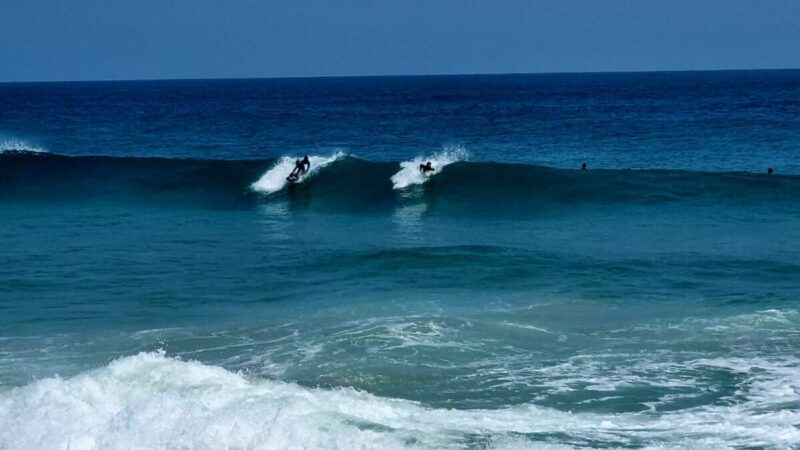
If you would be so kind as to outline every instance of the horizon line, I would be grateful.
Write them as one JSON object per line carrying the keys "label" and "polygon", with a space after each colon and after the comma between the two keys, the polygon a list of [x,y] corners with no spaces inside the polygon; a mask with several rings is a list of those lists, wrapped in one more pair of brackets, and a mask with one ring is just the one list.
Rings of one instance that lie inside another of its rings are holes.
{"label": "horizon line", "polygon": [[204,78],[200,77],[178,78],[143,78],[137,79],[131,78],[109,79],[56,80],[0,81],[0,84],[75,83],[151,82],[168,81],[204,81],[267,80],[303,80],[326,79],[338,79],[389,78],[458,77],[481,76],[546,75],[578,75],[601,74],[645,74],[668,73],[719,72],[748,72],[771,71],[798,71],[800,67],[795,68],[756,68],[734,69],[676,69],[654,70],[611,70],[589,71],[553,71],[531,72],[495,72],[408,74],[375,74],[341,75],[273,76],[260,77],[256,76],[230,77],[218,77]]}

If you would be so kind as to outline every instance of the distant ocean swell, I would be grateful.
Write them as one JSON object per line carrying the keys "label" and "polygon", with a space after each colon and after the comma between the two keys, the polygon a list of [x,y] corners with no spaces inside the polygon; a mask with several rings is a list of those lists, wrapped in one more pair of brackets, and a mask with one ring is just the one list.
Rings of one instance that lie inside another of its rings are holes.
{"label": "distant ocean swell", "polygon": [[163,353],[139,353],[69,379],[51,378],[0,393],[0,448],[21,450],[46,448],[91,450],[98,449],[167,448],[211,449],[220,447],[241,449],[296,448],[546,448],[567,449],[575,446],[677,448],[716,448],[734,442],[755,447],[791,445],[800,441],[797,409],[773,408],[786,399],[775,395],[774,385],[797,389],[796,381],[790,378],[798,361],[794,360],[763,368],[764,361],[697,360],[694,364],[723,368],[759,367],[752,375],[752,388],[738,402],[665,413],[574,413],[528,404],[488,410],[439,409],[404,400],[383,398],[350,389],[312,389],[285,382],[251,378],[216,367],[166,357]]}
{"label": "distant ocean swell", "polygon": [[6,151],[0,155],[0,199],[7,201],[66,201],[99,200],[222,208],[246,208],[264,202],[301,200],[307,208],[350,212],[390,210],[405,202],[418,200],[436,202],[436,210],[448,213],[491,211],[495,214],[525,215],[553,208],[597,204],[659,204],[689,202],[702,204],[757,205],[796,201],[800,196],[800,178],[790,175],[772,175],[737,172],[700,172],[665,170],[570,170],[528,165],[464,161],[454,154],[438,155],[434,162],[437,172],[429,177],[420,176],[417,166],[425,157],[406,162],[373,162],[341,154],[312,157],[312,171],[301,183],[289,184],[284,180],[293,167],[293,158],[257,160],[224,160],[89,156],[76,157],[29,151]]}

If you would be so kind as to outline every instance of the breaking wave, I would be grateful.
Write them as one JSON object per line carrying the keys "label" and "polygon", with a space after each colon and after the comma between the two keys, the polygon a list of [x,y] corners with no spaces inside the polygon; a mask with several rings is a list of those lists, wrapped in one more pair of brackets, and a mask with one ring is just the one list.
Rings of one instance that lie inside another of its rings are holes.
{"label": "breaking wave", "polygon": [[683,202],[703,205],[760,206],[780,203],[794,207],[800,195],[800,178],[792,175],[772,175],[737,172],[699,172],[664,170],[569,170],[530,165],[464,161],[465,154],[454,150],[430,158],[439,170],[433,177],[422,177],[417,165],[428,157],[405,162],[374,162],[340,154],[312,157],[311,174],[287,190],[285,179],[293,167],[293,158],[253,160],[223,160],[59,155],[26,151],[0,153],[0,200],[31,201],[55,201],[96,199],[225,208],[247,208],[262,202],[302,200],[306,208],[351,212],[382,210],[391,211],[404,202],[403,187],[417,185],[420,200],[436,206],[428,209],[428,213],[463,213],[486,214],[488,207],[494,215],[536,215],[550,209],[597,205],[659,205]]}
{"label": "breaking wave", "polygon": [[[348,388],[326,389],[304,387],[286,382],[249,377],[217,367],[167,357],[163,352],[139,354],[119,359],[106,366],[68,379],[54,377],[0,393],[0,448],[23,450],[49,448],[83,449],[186,448],[198,449],[341,448],[563,448],[598,446],[614,448],[645,445],[656,448],[724,448],[740,446],[759,446],[789,447],[800,443],[800,431],[796,427],[800,413],[791,407],[771,409],[768,388],[782,382],[773,376],[785,377],[786,388],[798,388],[790,379],[798,369],[791,364],[770,371],[751,402],[695,408],[665,414],[618,413],[576,413],[527,404],[491,410],[485,409],[466,410],[433,408],[408,400],[384,398]],[[698,361],[697,363],[741,370],[753,361]],[[775,400],[786,402],[786,395]]]}

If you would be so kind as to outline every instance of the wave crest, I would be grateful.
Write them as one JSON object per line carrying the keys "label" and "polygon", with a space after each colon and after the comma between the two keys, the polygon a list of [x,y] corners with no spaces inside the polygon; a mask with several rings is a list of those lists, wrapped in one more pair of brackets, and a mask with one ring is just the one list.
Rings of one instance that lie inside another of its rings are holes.
{"label": "wave crest", "polygon": [[39,147],[31,145],[26,142],[21,140],[12,139],[0,142],[0,153],[46,153],[47,151]]}

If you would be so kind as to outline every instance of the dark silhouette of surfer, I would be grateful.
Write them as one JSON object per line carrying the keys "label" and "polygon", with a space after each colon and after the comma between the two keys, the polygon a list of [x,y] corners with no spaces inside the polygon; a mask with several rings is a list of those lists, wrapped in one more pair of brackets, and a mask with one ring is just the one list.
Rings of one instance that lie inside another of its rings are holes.
{"label": "dark silhouette of surfer", "polygon": [[588,170],[588,164],[585,162],[583,162],[581,166],[581,170]]}
{"label": "dark silhouette of surfer", "polygon": [[297,181],[301,175],[305,174],[310,168],[310,162],[308,156],[304,156],[303,160],[297,159],[295,167],[291,173],[286,179],[292,181]]}
{"label": "dark silhouette of surfer", "polygon": [[434,171],[436,170],[432,167],[432,163],[430,161],[425,164],[420,164],[419,169],[423,174],[428,174],[426,173]]}
{"label": "dark silhouette of surfer", "polygon": [[767,173],[769,174],[767,175],[772,175],[774,173],[774,169],[771,167],[769,167]]}

